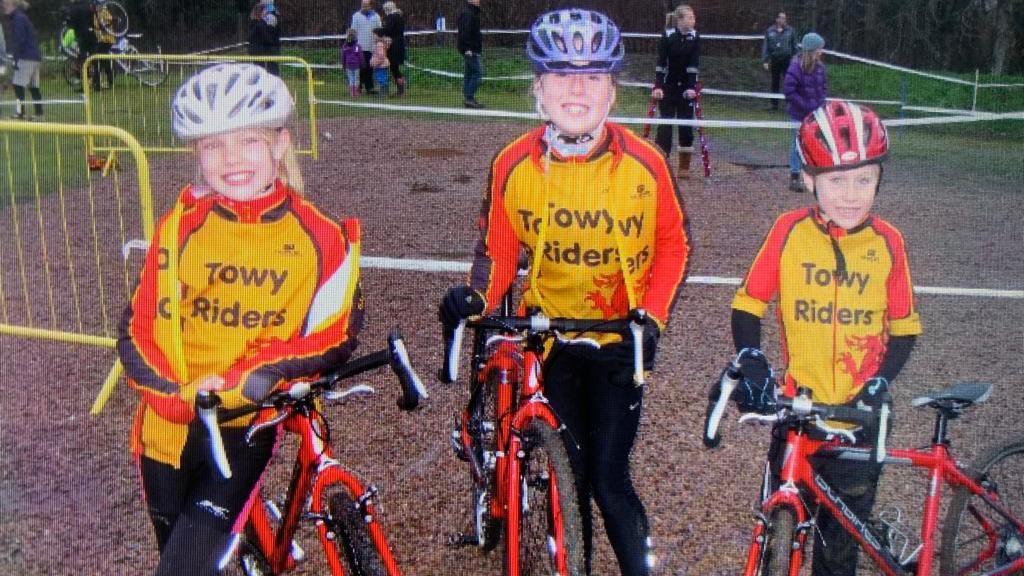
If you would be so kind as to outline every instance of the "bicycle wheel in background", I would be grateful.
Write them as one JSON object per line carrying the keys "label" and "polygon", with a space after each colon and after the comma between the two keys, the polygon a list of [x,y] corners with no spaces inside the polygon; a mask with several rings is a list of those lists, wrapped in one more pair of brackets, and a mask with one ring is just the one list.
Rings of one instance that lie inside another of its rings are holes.
{"label": "bicycle wheel in background", "polygon": [[584,575],[582,526],[574,479],[567,452],[560,434],[541,420],[535,420],[528,425],[523,433],[523,456],[521,466],[522,483],[519,554],[520,576],[560,574],[571,576]]}
{"label": "bicycle wheel in background", "polygon": [[492,460],[497,450],[497,437],[498,417],[497,411],[498,375],[493,373],[481,386],[478,396],[474,399],[469,411],[469,421],[467,427],[472,440],[472,449],[477,462],[482,464],[483,479],[481,483],[474,478],[473,485],[471,507],[477,545],[485,551],[490,551],[495,548],[500,538],[501,521],[491,516],[491,505],[497,489],[497,472]]}
{"label": "bicycle wheel in background", "polygon": [[[942,576],[990,573],[1002,566],[1024,559],[1024,530],[999,514],[979,497],[972,494],[964,487],[957,487],[954,492],[943,528],[940,562]],[[1018,521],[1024,520],[1024,437],[1019,437],[987,449],[981,454],[970,468],[976,481],[997,496],[998,502]],[[1024,567],[1011,573],[1024,574]]]}
{"label": "bicycle wheel in background", "polygon": [[67,84],[72,88],[77,90],[81,88],[82,84],[81,69],[78,65],[77,59],[69,58],[65,58],[62,64],[62,74]]}
{"label": "bicycle wheel in background", "polygon": [[124,7],[119,3],[113,0],[108,0],[101,5],[99,9],[108,11],[110,15],[110,19],[100,19],[103,29],[110,34],[119,37],[127,33],[129,26],[129,22],[127,13]]}
{"label": "bicycle wheel in background", "polygon": [[334,541],[342,551],[341,556],[346,565],[346,574],[354,576],[388,576],[384,562],[371,537],[362,510],[345,490],[334,492],[329,498],[328,505],[331,517],[331,529],[335,535]]}
{"label": "bicycle wheel in background", "polygon": [[796,535],[795,530],[795,517],[792,510],[783,507],[775,509],[769,516],[769,523],[765,531],[765,540],[763,544],[761,560],[757,575],[762,576],[786,576],[790,573],[791,554]]}

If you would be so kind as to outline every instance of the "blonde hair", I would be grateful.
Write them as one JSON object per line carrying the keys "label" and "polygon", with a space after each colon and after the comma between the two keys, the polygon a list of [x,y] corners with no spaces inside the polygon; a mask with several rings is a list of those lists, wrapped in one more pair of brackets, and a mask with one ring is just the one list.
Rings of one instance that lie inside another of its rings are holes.
{"label": "blonde hair", "polygon": [[800,61],[800,66],[803,73],[808,74],[814,70],[817,60],[818,50],[813,50],[809,51],[804,51],[799,53]]}
{"label": "blonde hair", "polygon": [[382,8],[385,14],[397,13],[401,14],[401,11],[397,7],[394,1],[389,0],[383,4]]}
{"label": "blonde hair", "polygon": [[[294,143],[290,141],[285,151],[284,155],[278,168],[278,177],[285,183],[300,195],[304,195],[304,180],[299,165]],[[277,129],[267,128],[260,131],[268,139],[268,143],[272,143],[279,132]]]}
{"label": "blonde hair", "polygon": [[671,29],[676,27],[676,20],[675,11],[666,13],[665,22],[665,29]]}

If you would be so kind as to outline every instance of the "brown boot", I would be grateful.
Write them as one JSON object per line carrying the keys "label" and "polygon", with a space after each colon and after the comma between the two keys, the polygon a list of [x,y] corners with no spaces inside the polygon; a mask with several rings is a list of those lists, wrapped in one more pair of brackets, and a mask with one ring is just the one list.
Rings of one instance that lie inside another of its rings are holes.
{"label": "brown boot", "polygon": [[678,166],[678,177],[684,179],[688,179],[693,149],[691,148],[681,148],[679,153]]}

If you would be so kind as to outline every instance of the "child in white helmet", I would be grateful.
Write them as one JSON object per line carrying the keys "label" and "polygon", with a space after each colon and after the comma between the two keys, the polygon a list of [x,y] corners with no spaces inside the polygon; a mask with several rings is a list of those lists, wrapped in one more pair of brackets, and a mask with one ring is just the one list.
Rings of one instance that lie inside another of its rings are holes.
{"label": "child in white helmet", "polygon": [[301,195],[302,184],[287,125],[294,108],[292,96],[281,79],[252,64],[218,64],[193,75],[176,92],[171,106],[176,137],[194,147],[199,167],[198,181],[184,187],[171,212],[163,217],[153,238],[137,288],[122,321],[117,348],[131,385],[141,397],[131,440],[161,556],[156,575],[214,575],[230,551],[231,534],[270,459],[276,431],[262,432],[248,446],[243,438],[252,416],[224,423],[220,426],[233,476],[226,481],[212,465],[205,431],[193,415],[197,391],[216,390],[227,408],[256,403],[272,391],[296,379],[320,373],[344,362],[354,350],[363,312],[358,280],[359,224],[353,219],[340,224],[325,216]]}

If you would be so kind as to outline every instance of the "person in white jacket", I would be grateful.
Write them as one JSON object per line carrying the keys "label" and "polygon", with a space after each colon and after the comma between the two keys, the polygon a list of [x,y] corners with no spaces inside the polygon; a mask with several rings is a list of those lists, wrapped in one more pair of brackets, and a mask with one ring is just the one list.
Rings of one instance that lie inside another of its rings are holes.
{"label": "person in white jacket", "polygon": [[375,94],[373,75],[373,70],[370,65],[371,51],[374,44],[373,30],[382,27],[382,21],[379,15],[373,8],[373,0],[361,0],[361,9],[353,14],[350,27],[356,30],[357,42],[363,50],[363,63],[360,69],[360,87],[368,94]]}

